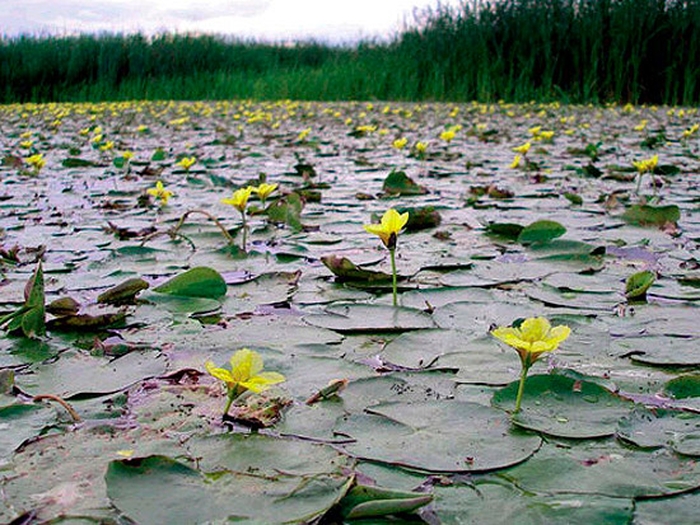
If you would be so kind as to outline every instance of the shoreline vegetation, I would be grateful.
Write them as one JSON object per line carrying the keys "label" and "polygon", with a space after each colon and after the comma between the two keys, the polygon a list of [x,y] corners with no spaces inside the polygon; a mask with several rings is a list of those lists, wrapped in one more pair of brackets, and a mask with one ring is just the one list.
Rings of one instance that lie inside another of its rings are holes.
{"label": "shoreline vegetation", "polygon": [[700,0],[510,0],[498,1],[468,0],[458,9],[439,5],[416,14],[414,21],[386,42],[364,41],[351,45],[335,46],[309,41],[288,45],[238,40],[224,36],[180,34],[108,34],[69,36],[22,36],[0,38],[0,103],[72,101],[239,99],[354,100],[524,102],[532,100],[571,103],[616,103],[687,105],[700,104]]}

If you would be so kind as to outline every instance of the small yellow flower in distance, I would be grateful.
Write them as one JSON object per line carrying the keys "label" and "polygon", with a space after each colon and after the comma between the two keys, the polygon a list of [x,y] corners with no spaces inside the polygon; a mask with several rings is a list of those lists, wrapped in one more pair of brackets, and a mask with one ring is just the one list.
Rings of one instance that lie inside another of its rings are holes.
{"label": "small yellow flower in distance", "polygon": [[114,146],[114,142],[112,141],[107,141],[105,142],[99,146],[99,149],[102,151],[107,151],[112,150]]}
{"label": "small yellow flower in distance", "polygon": [[517,153],[524,155],[526,155],[529,151],[531,147],[531,143],[529,141],[518,147],[514,147],[512,150]]}
{"label": "small yellow flower in distance", "polygon": [[407,144],[408,143],[408,139],[406,137],[402,137],[397,139],[392,142],[392,147],[398,150],[400,150],[404,148]]}
{"label": "small yellow flower in distance", "polygon": [[542,128],[542,126],[536,126],[528,129],[528,131],[533,137],[537,137],[540,133]]}
{"label": "small yellow flower in distance", "polygon": [[166,189],[161,181],[159,180],[154,188],[150,188],[146,190],[147,194],[148,194],[161,202],[162,205],[166,205],[170,197],[173,196],[173,192]]}
{"label": "small yellow flower in distance", "polygon": [[416,143],[414,147],[416,151],[418,154],[422,154],[426,153],[428,148],[428,144],[426,142],[418,141]]}
{"label": "small yellow flower in distance", "polygon": [[26,140],[21,142],[20,143],[20,147],[23,149],[29,149],[32,147],[33,143],[34,142],[30,140]]}
{"label": "small yellow flower in distance", "polygon": [[545,131],[541,131],[538,135],[538,139],[544,141],[549,141],[553,138],[554,134],[554,131],[547,130]]}
{"label": "small yellow flower in distance", "polygon": [[454,138],[456,134],[456,131],[452,128],[450,128],[440,133],[439,138],[444,141],[448,143],[450,143]]}
{"label": "small yellow flower in distance", "polygon": [[301,142],[305,141],[311,132],[311,128],[306,128],[299,133],[297,137],[297,140]]}
{"label": "small yellow flower in distance", "polygon": [[520,166],[522,158],[522,156],[518,154],[516,154],[513,160],[509,166],[512,169],[516,169]]}
{"label": "small yellow flower in distance", "polygon": [[643,119],[640,123],[632,128],[636,131],[642,131],[646,129],[648,122],[648,120],[647,119]]}
{"label": "small yellow flower in distance", "polygon": [[37,153],[39,154],[32,155],[26,158],[25,162],[34,169],[35,172],[39,172],[45,165],[46,161],[41,153]]}
{"label": "small yellow flower in distance", "polygon": [[244,212],[247,205],[249,199],[254,189],[252,186],[247,186],[247,187],[236,190],[233,194],[231,198],[223,199],[221,201],[222,203],[230,205],[237,209],[242,213]]}
{"label": "small yellow flower in distance", "polygon": [[682,137],[684,138],[688,138],[695,134],[700,128],[700,124],[695,123],[697,124],[695,124],[689,128],[683,131]]}
{"label": "small yellow flower in distance", "polygon": [[22,133],[21,132],[20,137],[22,139],[28,139],[32,137],[32,132],[30,131],[26,131]]}
{"label": "small yellow flower in distance", "polygon": [[95,134],[90,140],[91,143],[96,144],[101,143],[103,139],[104,138],[102,134]]}
{"label": "small yellow flower in distance", "polygon": [[209,374],[225,383],[229,391],[239,395],[247,390],[257,393],[264,391],[273,385],[285,381],[285,376],[276,372],[263,372],[264,363],[260,354],[247,348],[243,348],[235,352],[230,359],[231,370],[220,368],[210,361],[205,362],[205,366]]}
{"label": "small yellow flower in distance", "polygon": [[122,153],[122,157],[127,161],[131,160],[134,156],[134,155],[133,151],[129,150],[127,150]]}
{"label": "small yellow flower in distance", "polygon": [[517,351],[524,366],[528,368],[546,352],[550,352],[556,350],[561,342],[568,338],[571,331],[569,327],[564,325],[552,327],[547,319],[540,317],[525,319],[518,328],[506,326],[496,328],[490,333],[495,337]]}
{"label": "small yellow flower in distance", "polygon": [[197,161],[196,157],[192,156],[193,157],[184,157],[176,164],[187,171],[194,165]]}
{"label": "small yellow flower in distance", "polygon": [[409,212],[399,214],[395,209],[391,208],[384,213],[380,224],[376,224],[364,225],[364,229],[368,232],[379,236],[385,246],[390,250],[395,250],[398,235],[408,221],[409,217]]}
{"label": "small yellow flower in distance", "polygon": [[269,195],[277,189],[278,184],[260,183],[262,184],[252,189],[258,196],[263,203],[263,204]]}
{"label": "small yellow flower in distance", "polygon": [[639,161],[632,161],[633,166],[636,168],[639,173],[653,172],[656,167],[657,167],[658,163],[658,155],[655,155],[650,158]]}

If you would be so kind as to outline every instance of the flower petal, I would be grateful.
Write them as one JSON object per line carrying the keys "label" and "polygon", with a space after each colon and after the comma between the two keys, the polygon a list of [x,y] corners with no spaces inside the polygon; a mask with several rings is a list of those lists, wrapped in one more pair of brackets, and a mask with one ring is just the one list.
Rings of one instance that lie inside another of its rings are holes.
{"label": "flower petal", "polygon": [[231,384],[235,383],[233,376],[232,377],[231,372],[225,369],[217,367],[212,361],[206,361],[205,365],[207,372],[214,377],[227,383],[227,384]]}
{"label": "flower petal", "polygon": [[519,329],[523,340],[531,342],[538,341],[545,339],[551,327],[550,323],[547,319],[540,317],[535,318],[528,318],[521,324]]}
{"label": "flower petal", "polygon": [[236,381],[242,383],[249,380],[263,369],[263,358],[256,352],[246,348],[244,348],[235,352],[231,358],[230,362],[231,364],[232,375]]}

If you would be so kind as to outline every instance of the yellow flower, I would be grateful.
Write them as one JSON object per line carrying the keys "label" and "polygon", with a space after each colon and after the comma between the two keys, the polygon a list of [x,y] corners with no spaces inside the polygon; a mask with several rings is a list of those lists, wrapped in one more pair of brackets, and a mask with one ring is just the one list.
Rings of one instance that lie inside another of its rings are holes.
{"label": "yellow flower", "polygon": [[197,161],[196,157],[192,156],[193,157],[183,157],[178,163],[177,161],[177,165],[188,171]]}
{"label": "yellow flower", "polygon": [[311,132],[311,128],[306,128],[299,133],[297,139],[300,142],[302,142],[307,139],[307,138]]}
{"label": "yellow flower", "polygon": [[163,204],[161,205],[166,205],[169,199],[173,194],[173,192],[166,189],[161,181],[159,180],[154,188],[150,188],[146,190],[147,194],[148,194],[157,199]]}
{"label": "yellow flower", "polygon": [[552,139],[554,135],[554,131],[548,130],[544,131],[542,131],[537,135],[538,140],[547,141],[551,140]]}
{"label": "yellow flower", "polygon": [[452,141],[456,135],[456,131],[452,128],[450,128],[440,133],[439,138],[444,141],[448,143]]}
{"label": "yellow flower", "polygon": [[206,370],[209,374],[225,383],[230,395],[236,396],[248,390],[258,394],[273,385],[285,381],[285,377],[281,374],[274,372],[263,372],[263,359],[258,353],[247,348],[243,348],[235,352],[230,360],[231,370],[217,367],[210,360],[205,363]]}
{"label": "yellow flower", "polygon": [[32,147],[33,143],[34,142],[30,140],[26,140],[21,142],[20,143],[20,147],[23,149],[29,149]]}
{"label": "yellow flower", "polygon": [[134,155],[133,151],[129,150],[127,150],[122,153],[122,157],[127,161],[131,160],[134,156]]}
{"label": "yellow flower", "polygon": [[633,166],[636,168],[639,173],[653,172],[656,167],[657,167],[658,163],[658,155],[654,155],[653,157],[639,161],[632,161]]}
{"label": "yellow flower", "polygon": [[512,169],[517,169],[520,165],[522,159],[522,155],[516,154],[512,162],[509,166]]}
{"label": "yellow flower", "polygon": [[642,131],[647,127],[648,121],[647,119],[642,119],[640,123],[632,128],[636,131]]}
{"label": "yellow flower", "polygon": [[518,147],[514,147],[513,150],[514,152],[519,153],[523,155],[526,155],[529,151],[531,147],[531,143],[529,141]]}
{"label": "yellow flower", "polygon": [[492,335],[517,351],[524,366],[528,368],[544,353],[556,350],[561,342],[567,339],[570,334],[570,328],[564,325],[552,327],[547,319],[541,317],[525,319],[518,328],[510,327],[498,327],[491,332]]}
{"label": "yellow flower", "polygon": [[105,142],[99,146],[99,148],[101,151],[105,151],[112,150],[114,146],[114,142],[112,141],[107,141]]}
{"label": "yellow flower", "polygon": [[528,132],[534,136],[532,137],[536,137],[539,136],[540,132],[541,132],[542,126],[536,126],[528,129]]}
{"label": "yellow flower", "polygon": [[379,236],[386,247],[390,250],[395,250],[397,239],[399,233],[404,227],[408,221],[409,217],[409,212],[399,214],[395,209],[391,208],[384,213],[380,224],[376,224],[364,225],[364,229],[368,232]]}
{"label": "yellow flower", "polygon": [[251,194],[255,188],[251,186],[246,187],[241,189],[236,190],[233,194],[231,198],[221,200],[222,203],[230,205],[237,209],[242,213],[244,212]]}
{"label": "yellow flower", "polygon": [[696,123],[689,128],[683,131],[682,137],[684,138],[688,138],[690,137],[697,132],[700,128],[700,124]]}
{"label": "yellow flower", "polygon": [[263,203],[264,203],[267,198],[271,193],[277,189],[278,184],[274,184],[260,183],[262,184],[252,189],[258,196]]}
{"label": "yellow flower", "polygon": [[427,151],[428,145],[426,142],[419,141],[414,145],[415,149],[418,154],[423,154]]}
{"label": "yellow flower", "polygon": [[408,143],[408,139],[406,137],[402,137],[397,139],[392,142],[392,147],[399,150],[403,149],[407,144]]}
{"label": "yellow flower", "polygon": [[39,154],[32,155],[26,158],[25,161],[28,165],[33,167],[34,171],[37,172],[41,170],[45,166],[46,162],[41,153],[37,153]]}

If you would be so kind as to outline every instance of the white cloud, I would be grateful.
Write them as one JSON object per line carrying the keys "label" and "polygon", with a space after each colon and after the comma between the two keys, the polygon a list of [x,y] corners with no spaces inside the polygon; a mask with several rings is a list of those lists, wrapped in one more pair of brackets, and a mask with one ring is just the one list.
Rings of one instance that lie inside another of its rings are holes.
{"label": "white cloud", "polygon": [[[0,26],[5,34],[14,35],[24,32],[33,34],[107,31],[122,32],[200,31],[234,35],[246,38],[258,38],[278,41],[282,40],[312,38],[322,40],[345,41],[394,35],[405,21],[412,21],[412,10],[437,6],[437,0],[311,0],[209,0],[205,2],[190,0],[52,0],[0,0]],[[459,5],[460,0],[443,1],[443,5]]]}

